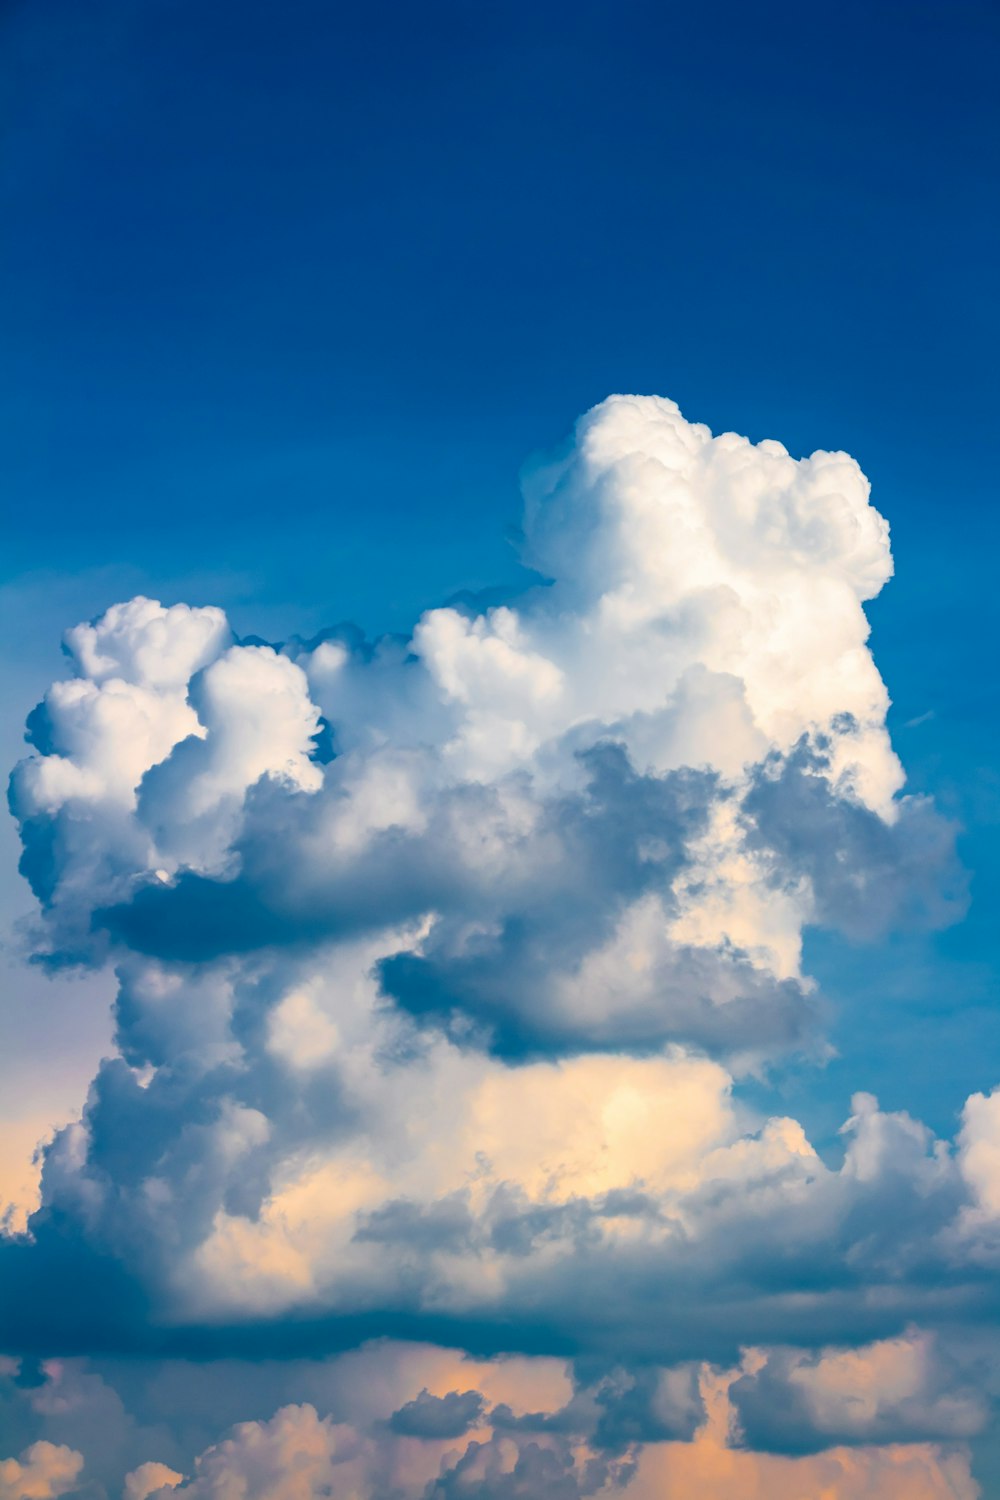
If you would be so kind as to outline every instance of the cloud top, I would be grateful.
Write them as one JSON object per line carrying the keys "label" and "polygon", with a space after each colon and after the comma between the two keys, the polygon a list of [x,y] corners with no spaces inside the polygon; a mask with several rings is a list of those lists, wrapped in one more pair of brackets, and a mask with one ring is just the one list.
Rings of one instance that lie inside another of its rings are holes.
{"label": "cloud top", "polygon": [[[952,1315],[971,1316],[999,1241],[993,1096],[970,1099],[956,1149],[864,1094],[852,1101],[841,1160],[823,1159],[797,1119],[751,1111],[739,1085],[778,1058],[822,1059],[823,1002],[802,963],[804,932],[817,924],[864,940],[901,924],[948,922],[963,906],[951,829],[926,800],[905,795],[863,607],[892,574],[888,532],[854,460],[836,452],[794,460],[780,444],[712,434],[660,398],[613,397],[580,420],[570,441],[526,470],[523,547],[539,582],[503,606],[430,609],[404,641],[338,628],[311,641],[237,640],[219,610],[135,599],[66,634],[72,676],[54,684],[28,722],[32,749],[10,781],[47,962],[116,965],[116,1054],[101,1064],[82,1115],[45,1149],[41,1207],[7,1255],[5,1330],[27,1340],[23,1309],[33,1297],[66,1337],[140,1351],[323,1349],[377,1331],[590,1361],[586,1452],[561,1407],[532,1425],[470,1383],[414,1389],[379,1416],[393,1443],[459,1445],[425,1474],[424,1497],[686,1491],[729,1493],[972,1496],[963,1459],[944,1449],[979,1429],[981,1403],[943,1394],[934,1350],[946,1281]],[[152,1457],[129,1472],[128,1500],[163,1492],[292,1500],[372,1481],[382,1441],[293,1400],[208,1447],[187,1474]],[[735,1436],[788,1446],[765,1413],[779,1395],[805,1437],[798,1457],[743,1452]],[[621,1390],[591,1376],[614,1357],[628,1366]],[[843,1391],[870,1378],[871,1400],[858,1406]],[[662,1445],[654,1462],[632,1450],[651,1436]]]}

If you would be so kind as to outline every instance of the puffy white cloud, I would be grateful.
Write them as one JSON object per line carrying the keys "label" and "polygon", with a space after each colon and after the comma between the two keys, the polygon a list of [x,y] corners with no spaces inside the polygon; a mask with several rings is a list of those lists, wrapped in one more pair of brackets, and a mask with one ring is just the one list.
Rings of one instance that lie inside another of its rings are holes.
{"label": "puffy white cloud", "polygon": [[309,699],[307,678],[299,667],[267,646],[234,646],[206,668],[190,689],[190,703],[197,713],[201,732],[175,747],[170,757],[146,772],[139,797],[139,817],[155,836],[156,848],[170,870],[180,863],[188,868],[214,871],[223,865],[247,790],[268,775],[297,792],[315,792],[322,783],[321,770],[310,759],[320,714]]}
{"label": "puffy white cloud", "polygon": [[108,896],[127,889],[136,869],[155,865],[153,844],[136,816],[137,791],[145,772],[165,761],[176,744],[205,732],[187,695],[192,678],[225,647],[231,635],[222,611],[178,605],[165,610],[159,603],[141,597],[109,609],[97,622],[67,631],[66,648],[78,675],[53,685],[29,721],[29,732],[42,753],[21,762],[11,777],[10,805],[22,825],[25,847],[22,868],[40,899],[61,915],[64,946],[86,945],[86,914],[99,890]]}
{"label": "puffy white cloud", "polygon": [[960,1164],[963,1174],[973,1190],[978,1207],[984,1218],[1000,1219],[1000,1090],[995,1090],[988,1095],[978,1093],[969,1097],[963,1111],[963,1124],[959,1139]]}
{"label": "puffy white cloud", "polygon": [[[570,449],[526,478],[525,554],[555,581],[475,617],[451,607],[427,612],[408,647],[350,639],[232,646],[220,613],[135,600],[68,634],[77,677],[54,687],[33,726],[39,752],[16,770],[12,802],[26,833],[25,867],[43,898],[77,920],[74,947],[95,909],[138,896],[142,910],[127,929],[138,943],[203,957],[217,928],[217,947],[261,944],[297,925],[311,930],[378,921],[375,886],[392,887],[392,918],[433,918],[419,973],[423,990],[474,989],[467,963],[507,971],[519,960],[533,967],[509,987],[530,994],[531,1023],[510,998],[471,997],[493,1028],[566,1030],[567,1020],[541,1014],[620,928],[653,911],[659,957],[625,993],[584,999],[592,1040],[612,1040],[620,1019],[626,1034],[651,1041],[656,1007],[675,995],[678,1011],[660,1030],[722,1045],[716,1012],[737,991],[749,992],[746,1026],[765,1048],[798,1036],[809,1020],[798,964],[802,924],[845,915],[825,890],[847,856],[858,888],[880,892],[879,915],[891,920],[922,805],[897,797],[903,777],[884,730],[888,698],[869,653],[862,605],[891,573],[887,526],[869,504],[867,482],[846,454],[792,460],[780,445],[711,434],[661,399],[613,397],[581,421]],[[229,875],[227,919],[202,929],[169,900],[171,875]],[[593,887],[587,940],[571,919],[580,859]],[[786,829],[806,791],[811,799],[810,837],[793,844]],[[321,709],[339,754],[324,770],[314,759]],[[542,883],[552,892],[534,938],[530,913]],[[766,763],[772,796],[751,798]],[[622,834],[597,826],[601,800]],[[610,741],[619,747],[619,763],[593,758]],[[947,833],[939,833],[933,862],[947,862]],[[797,754],[795,785],[779,772]],[[774,837],[780,841],[781,881],[775,881]],[[604,886],[593,866],[611,860]]]}
{"label": "puffy white cloud", "polygon": [[65,647],[84,677],[99,685],[116,679],[149,689],[184,690],[193,675],[217,656],[231,638],[223,611],[213,607],[195,609],[182,604],[165,609],[156,601],[140,596],[125,604],[112,606],[95,622],[78,625],[66,632]]}
{"label": "puffy white cloud", "polygon": [[[380,1004],[371,979],[351,997],[335,972],[280,991],[267,972],[233,976],[213,1002],[232,1028],[233,1048],[200,1059],[186,1050],[150,1068],[143,1053],[106,1064],[95,1083],[83,1127],[62,1133],[47,1156],[35,1236],[45,1243],[52,1214],[76,1223],[83,1238],[126,1264],[170,1321],[270,1318],[291,1310],[325,1316],[377,1313],[401,1318],[494,1319],[508,1341],[549,1339],[651,1359],[769,1336],[800,1339],[840,1325],[860,1337],[933,1306],[936,1280],[955,1271],[947,1238],[968,1194],[947,1146],[907,1115],[883,1113],[869,1096],[857,1096],[838,1169],[820,1159],[795,1119],[754,1117],[739,1101],[726,1068],[680,1049],[645,1058],[596,1054],[512,1066],[443,1038],[428,1042]],[[670,1300],[671,1318],[651,1324],[642,1312],[650,1295]],[[784,1277],[809,1292],[785,1299],[774,1285]],[[889,1303],[870,1294],[888,1277],[896,1289]],[[139,1008],[148,992],[131,986],[130,1005]],[[339,953],[345,978],[356,971],[349,955]],[[141,1015],[132,1014],[129,1033],[142,1037]]]}
{"label": "puffy white cloud", "polygon": [[[430,610],[409,639],[367,642],[349,629],[310,642],[235,641],[221,613],[141,600],[117,606],[66,637],[75,677],[54,685],[29,722],[33,751],[15,770],[10,792],[53,963],[112,957],[118,966],[117,1050],[94,1079],[82,1120],[59,1132],[44,1156],[42,1207],[10,1254],[6,1319],[32,1316],[80,1339],[325,1340],[343,1322],[630,1362],[575,1401],[597,1415],[576,1448],[553,1423],[528,1430],[500,1419],[408,1472],[430,1495],[586,1495],[633,1477],[627,1432],[688,1430],[701,1410],[692,1361],[735,1358],[739,1344],[826,1351],[799,1362],[778,1353],[732,1400],[770,1379],[793,1393],[815,1434],[856,1442],[883,1420],[914,1439],[961,1434],[932,1381],[900,1387],[891,1342],[911,1320],[934,1316],[941,1279],[956,1274],[971,1298],[977,1254],[966,1230],[970,1204],[993,1214],[987,1101],[970,1101],[957,1157],[916,1120],[857,1096],[841,1162],[823,1159],[798,1121],[742,1103],[739,1081],[780,1054],[823,1055],[815,985],[802,968],[803,932],[817,922],[864,937],[896,922],[947,921],[961,906],[950,828],[902,785],[863,608],[892,572],[886,527],[854,460],[830,452],[795,461],[779,444],[712,435],[657,398],[612,397],[525,478],[524,558],[546,576],[505,605]],[[211,1445],[179,1492],[296,1499],[324,1491],[368,1493],[374,1434],[295,1402]],[[722,1420],[660,1463],[682,1491],[729,1474],[734,1494],[971,1495],[963,1459],[934,1449],[888,1448],[800,1460],[745,1455],[720,1436]],[[439,1432],[509,1403],[457,1377],[419,1416]],[[879,1364],[871,1423],[842,1399],[842,1388]],[[132,1469],[130,1500],[181,1469]]]}
{"label": "puffy white cloud", "polygon": [[958,1260],[970,1258],[994,1268],[1000,1264],[1000,1088],[987,1094],[977,1093],[970,1096],[964,1105],[957,1145],[958,1166],[970,1197],[950,1237],[953,1253]]}

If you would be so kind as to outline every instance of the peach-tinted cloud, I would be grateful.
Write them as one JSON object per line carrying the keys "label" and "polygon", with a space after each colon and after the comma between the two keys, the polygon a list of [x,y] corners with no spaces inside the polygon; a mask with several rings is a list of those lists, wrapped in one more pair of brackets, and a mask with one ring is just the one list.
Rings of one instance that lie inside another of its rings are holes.
{"label": "peach-tinted cloud", "polygon": [[855,1448],[836,1447],[814,1455],[798,1457],[753,1452],[737,1446],[739,1435],[729,1395],[729,1387],[738,1373],[704,1371],[701,1391],[708,1417],[692,1442],[651,1445],[641,1454],[636,1478],[628,1493],[632,1500],[658,1500],[675,1495],[698,1500],[977,1500],[980,1491],[971,1474],[966,1453],[949,1452],[930,1442]]}
{"label": "peach-tinted cloud", "polygon": [[153,1460],[142,1464],[136,1469],[127,1474],[124,1483],[124,1500],[146,1500],[149,1496],[162,1489],[171,1489],[183,1483],[183,1475],[164,1464]]}
{"label": "peach-tinted cloud", "polygon": [[66,1446],[42,1440],[32,1444],[21,1453],[20,1458],[0,1459],[0,1500],[53,1500],[74,1488],[84,1462],[83,1455]]}

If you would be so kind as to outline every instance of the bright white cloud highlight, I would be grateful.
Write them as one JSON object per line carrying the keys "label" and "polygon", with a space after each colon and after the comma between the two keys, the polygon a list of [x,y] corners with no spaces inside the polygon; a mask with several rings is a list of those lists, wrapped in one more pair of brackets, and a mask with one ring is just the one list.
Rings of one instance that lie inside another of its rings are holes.
{"label": "bright white cloud highlight", "polygon": [[[50,1310],[60,1329],[104,1313],[223,1341],[234,1326],[262,1340],[355,1317],[440,1337],[474,1325],[495,1347],[578,1349],[582,1361],[626,1360],[623,1391],[655,1372],[646,1457],[598,1438],[620,1391],[594,1380],[565,1399],[583,1426],[519,1425],[480,1387],[417,1388],[393,1431],[404,1446],[469,1422],[469,1441],[421,1468],[421,1499],[541,1494],[662,1493],[971,1500],[975,1491],[956,1443],[975,1429],[981,1407],[940,1388],[932,1334],[915,1334],[942,1278],[981,1266],[1000,1201],[993,1096],[969,1100],[957,1152],[908,1115],[856,1096],[838,1162],[822,1158],[796,1119],[749,1110],[739,1084],[781,1056],[823,1057],[818,996],[802,965],[803,933],[814,923],[862,938],[902,922],[946,922],[962,908],[949,828],[924,799],[905,795],[863,607],[892,574],[888,532],[853,458],[823,451],[795,461],[780,444],[711,433],[660,398],[613,397],[582,418],[569,442],[525,475],[524,555],[540,582],[501,607],[430,609],[407,640],[365,641],[347,629],[311,642],[237,641],[220,611],[134,599],[66,635],[74,676],[55,684],[29,721],[33,750],[13,772],[11,795],[51,963],[115,961],[119,974],[116,1054],[100,1067],[83,1115],[47,1148],[33,1246],[17,1245],[17,1304],[45,1265],[83,1265],[103,1292]],[[157,1493],[290,1500],[402,1483],[376,1434],[294,1401],[207,1447],[187,1475],[155,1458],[129,1470],[127,1500]],[[792,1459],[740,1449],[737,1420],[753,1435],[755,1394],[781,1388],[824,1451]],[[761,1364],[723,1371],[741,1344],[769,1349]]]}

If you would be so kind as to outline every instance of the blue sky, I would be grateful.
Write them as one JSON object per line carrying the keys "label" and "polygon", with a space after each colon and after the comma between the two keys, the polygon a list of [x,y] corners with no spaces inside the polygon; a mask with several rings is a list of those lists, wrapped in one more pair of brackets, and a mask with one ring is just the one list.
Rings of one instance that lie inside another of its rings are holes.
{"label": "blue sky", "polygon": [[238,628],[278,636],[352,618],[370,631],[407,629],[417,613],[462,589],[508,584],[522,576],[506,534],[518,518],[517,474],[525,458],[611,390],[665,392],[714,429],[781,438],[793,453],[840,446],[858,457],[892,526],[897,578],[871,609],[876,657],[895,701],[892,720],[911,779],[962,820],[976,898],[968,921],[906,967],[920,1016],[884,1038],[889,1090],[901,1051],[940,1096],[941,1123],[961,1100],[967,1058],[988,1068],[998,1042],[989,1011],[954,1023],[954,993],[988,1006],[992,983],[991,914],[999,894],[993,686],[997,294],[996,125],[990,86],[998,18],[990,5],[872,7],[577,5],[352,9],[319,4],[153,4],[14,5],[7,12],[2,462],[8,499],[3,570],[9,597],[34,617],[10,687],[14,722],[52,676],[61,629],[129,591],[227,606]]}
{"label": "blue sky", "polygon": [[[891,608],[908,614],[906,556],[941,558],[939,585],[963,598],[991,526],[986,458],[997,316],[990,272],[997,248],[988,190],[995,143],[989,85],[997,16],[990,5],[880,7],[715,6],[390,7],[365,14],[304,0],[280,16],[272,5],[154,4],[7,6],[5,471],[16,486],[7,568],[136,566],[159,578],[200,569],[252,571],[256,594],[398,626],[443,592],[510,572],[500,533],[517,512],[516,471],[526,455],[610,390],[670,390],[685,410],[756,437],[779,431],[793,452],[838,445],[861,455],[893,524],[903,579]],[[305,569],[295,527],[316,537]]]}
{"label": "blue sky", "polygon": [[[998,229],[996,67],[1000,15],[991,3],[791,5],[577,3],[355,7],[269,0],[11,0],[0,13],[2,243],[0,247],[0,463],[5,501],[0,576],[0,747],[9,768],[23,752],[23,720],[64,667],[58,645],[65,629],[135,595],[225,610],[235,634],[278,642],[351,620],[370,636],[411,631],[420,614],[470,590],[517,598],[538,576],[522,563],[520,473],[612,392],[664,395],[694,424],[783,443],[794,457],[841,449],[856,457],[891,528],[895,576],[866,606],[874,660],[894,701],[886,721],[908,785],[955,825],[971,898],[961,921],[900,921],[859,942],[849,923],[803,921],[803,973],[818,980],[833,1052],[822,1067],[787,1052],[739,1077],[737,1097],[767,1115],[792,1116],[832,1163],[852,1093],[870,1093],[952,1140],[968,1095],[994,1088],[1000,1070],[995,913],[1000,897],[995,474]],[[110,1043],[113,945],[56,980],[29,963],[34,946],[80,957],[67,917],[40,937],[13,821],[5,818],[0,845],[8,1052],[6,1120],[23,1154],[26,1130],[67,1122]],[[118,1045],[134,1061],[144,962],[170,959],[127,951]],[[490,985],[443,952],[428,956],[421,1001],[390,995],[415,1014],[455,983]],[[167,854],[183,820],[172,771],[149,782]],[[238,844],[249,869],[272,834],[250,792]],[[211,882],[219,875],[206,852],[168,868],[181,926],[188,869]],[[93,1128],[113,1175],[120,1124],[110,1103]],[[529,935],[504,958],[528,991],[537,978]],[[560,1048],[558,1025],[530,1033],[524,1047]],[[562,906],[545,941],[571,942]],[[145,1433],[161,1416],[152,1405],[130,1416]],[[61,823],[66,889],[78,878]],[[542,630],[529,593],[524,628]],[[106,860],[126,859],[106,829]],[[95,916],[125,903],[117,886]],[[569,801],[546,815],[569,827]]]}

